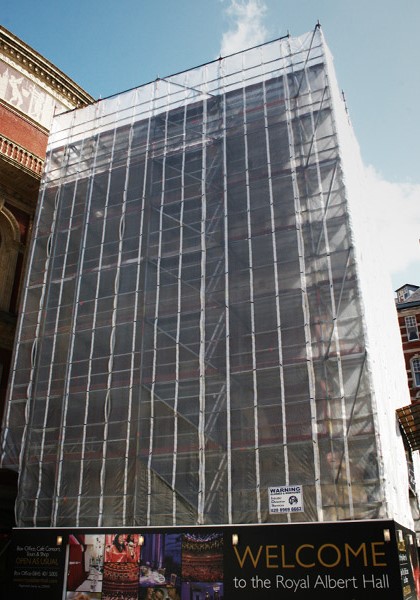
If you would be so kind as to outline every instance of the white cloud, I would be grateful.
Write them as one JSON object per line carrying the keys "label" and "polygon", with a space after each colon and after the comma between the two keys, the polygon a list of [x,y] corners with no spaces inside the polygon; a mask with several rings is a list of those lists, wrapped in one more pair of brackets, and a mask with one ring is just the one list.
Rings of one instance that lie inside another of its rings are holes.
{"label": "white cloud", "polygon": [[383,258],[390,273],[395,274],[405,270],[414,263],[420,264],[420,248],[419,244],[420,232],[420,184],[395,183],[385,180],[371,165],[365,168],[370,210],[369,211],[373,217],[377,234],[381,238],[384,254]]}
{"label": "white cloud", "polygon": [[[366,213],[372,214],[376,238],[383,249],[381,256],[385,268],[391,276],[404,278],[408,276],[416,280],[410,283],[420,283],[420,184],[390,182],[380,175],[373,166],[365,166],[365,173],[369,199]],[[266,42],[268,38],[268,31],[264,23],[268,10],[264,0],[220,0],[226,4],[225,12],[230,22],[229,29],[222,35],[220,56],[226,56]],[[400,284],[406,283],[401,278]]]}
{"label": "white cloud", "polygon": [[267,11],[267,7],[262,0],[229,0],[229,4],[225,11],[231,22],[229,30],[224,33],[222,37],[220,53],[221,56],[226,56],[260,44],[267,41],[267,30],[264,24],[264,18]]}

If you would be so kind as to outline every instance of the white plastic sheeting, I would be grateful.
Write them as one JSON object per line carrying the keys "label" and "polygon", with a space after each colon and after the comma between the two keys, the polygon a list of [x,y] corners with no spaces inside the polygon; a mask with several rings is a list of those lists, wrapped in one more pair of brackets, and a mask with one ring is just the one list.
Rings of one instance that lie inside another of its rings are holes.
{"label": "white plastic sheeting", "polygon": [[[357,261],[351,208],[362,201],[347,183],[353,160],[340,145],[346,123],[321,32],[319,28],[296,39],[288,37],[147,85],[56,118],[52,130],[19,326],[3,439],[2,465],[21,469],[17,510],[19,526],[57,526],[162,525],[317,521],[393,517],[410,522],[402,445],[393,420],[395,397],[383,391],[394,370],[393,361],[378,363],[372,312],[364,308],[379,298]],[[283,485],[302,485],[304,502],[303,512],[269,513],[268,487]]]}
{"label": "white plastic sheeting", "polygon": [[[372,380],[372,404],[377,407],[373,411],[377,420],[377,434],[381,460],[381,476],[383,480],[389,516],[413,528],[412,516],[406,491],[409,487],[407,462],[396,414],[396,410],[410,403],[410,397],[393,290],[387,267],[384,263],[383,238],[380,234],[377,216],[369,194],[373,191],[367,184],[358,146],[352,128],[348,126],[348,116],[344,106],[340,101],[330,53],[327,47],[325,52],[330,81],[333,80],[332,91],[341,157],[351,226],[365,323],[365,336],[370,373]],[[420,466],[418,452],[411,455],[416,481],[420,481]],[[414,516],[418,515],[418,499],[413,497]]]}

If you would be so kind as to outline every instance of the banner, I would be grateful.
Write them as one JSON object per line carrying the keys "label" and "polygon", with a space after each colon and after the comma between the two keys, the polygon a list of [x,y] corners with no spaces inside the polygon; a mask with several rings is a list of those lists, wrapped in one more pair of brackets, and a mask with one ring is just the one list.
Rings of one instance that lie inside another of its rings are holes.
{"label": "banner", "polygon": [[55,599],[61,599],[62,595],[66,548],[63,542],[64,537],[53,530],[43,530],[39,533],[35,530],[13,530],[13,562],[14,567],[13,574],[13,589],[15,593],[12,597],[35,600],[48,598]]}
{"label": "banner", "polygon": [[14,597],[27,597],[33,599],[56,600],[211,600],[278,599],[310,600],[316,593],[324,599],[336,599],[338,591],[342,600],[373,600],[386,597],[395,600],[417,600],[419,572],[415,535],[391,521],[364,521],[358,522],[191,527],[187,528],[128,528],[121,530],[14,530]]}
{"label": "banner", "polygon": [[[226,550],[225,586],[227,597],[235,599],[251,594],[253,599],[274,598],[308,600],[317,594],[324,599],[337,598],[338,592],[342,600],[370,600],[382,598],[417,598],[413,579],[411,579],[410,593],[407,586],[403,597],[394,528],[390,522],[364,522],[289,525],[248,528],[244,534],[238,532],[238,544]],[[413,551],[417,554],[416,546]]]}

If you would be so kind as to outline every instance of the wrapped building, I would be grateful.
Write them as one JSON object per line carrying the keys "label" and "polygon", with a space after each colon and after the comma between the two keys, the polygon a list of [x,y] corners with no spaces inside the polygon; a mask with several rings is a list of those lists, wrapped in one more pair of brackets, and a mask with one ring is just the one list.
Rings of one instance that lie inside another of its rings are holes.
{"label": "wrapped building", "polygon": [[[384,302],[378,319],[376,277],[366,262],[363,232],[363,197],[357,193],[359,157],[320,27],[298,38],[287,37],[154,82],[55,118],[50,138],[18,330],[3,431],[2,465],[20,471],[17,513],[19,526],[108,526],[264,523],[390,518],[411,525],[404,448],[395,420],[395,408],[407,403],[405,377],[396,321]],[[269,489],[298,488],[301,494],[296,510],[274,507]]]}

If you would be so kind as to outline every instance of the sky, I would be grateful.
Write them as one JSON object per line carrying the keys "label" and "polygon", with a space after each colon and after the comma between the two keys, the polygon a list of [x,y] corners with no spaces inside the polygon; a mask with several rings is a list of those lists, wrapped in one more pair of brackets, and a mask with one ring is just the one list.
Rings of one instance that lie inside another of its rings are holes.
{"label": "sky", "polygon": [[382,239],[384,267],[389,272],[392,291],[407,283],[420,285],[420,25],[420,0],[269,0],[117,0],[43,0],[37,3],[32,0],[0,0],[0,23],[51,62],[95,98],[104,98],[247,48],[287,35],[297,36],[312,30],[319,22],[332,55],[339,85],[343,91],[352,125],[360,147],[371,203],[376,219],[377,236]]}

